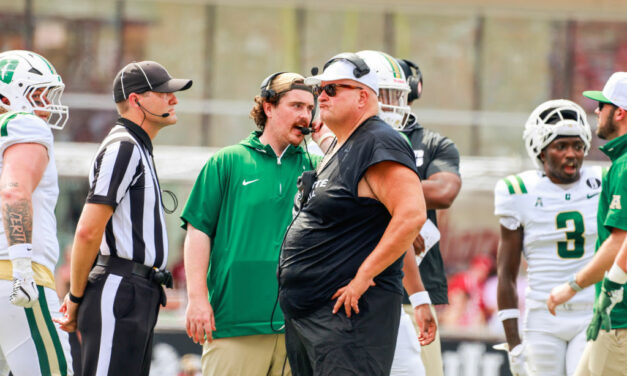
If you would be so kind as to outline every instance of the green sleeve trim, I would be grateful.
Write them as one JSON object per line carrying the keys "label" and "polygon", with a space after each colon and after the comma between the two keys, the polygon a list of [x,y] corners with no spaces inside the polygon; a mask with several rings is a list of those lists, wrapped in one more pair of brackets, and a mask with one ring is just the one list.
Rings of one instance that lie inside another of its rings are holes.
{"label": "green sleeve trim", "polygon": [[14,112],[12,111],[7,113],[0,115],[0,136],[5,137],[9,136],[8,135],[8,123],[13,119],[19,115],[33,115],[32,113],[24,112]]}
{"label": "green sleeve trim", "polygon": [[515,176],[519,184],[521,192],[524,194],[527,194],[527,192],[526,188],[522,179],[519,175],[517,175]]}
{"label": "green sleeve trim", "polygon": [[504,178],[503,180],[507,186],[508,190],[510,194],[515,194],[515,191],[513,186],[509,179],[510,178]]}
{"label": "green sleeve trim", "polygon": [[401,132],[398,133],[406,140],[410,147],[413,147],[410,140],[408,136]]}
{"label": "green sleeve trim", "polygon": [[14,113],[9,113],[1,117],[0,118],[0,136],[4,137],[8,136],[8,122],[18,116],[18,112],[12,112]]}
{"label": "green sleeve trim", "polygon": [[527,194],[527,190],[521,177],[517,175],[511,175],[503,179],[507,186],[510,194]]}

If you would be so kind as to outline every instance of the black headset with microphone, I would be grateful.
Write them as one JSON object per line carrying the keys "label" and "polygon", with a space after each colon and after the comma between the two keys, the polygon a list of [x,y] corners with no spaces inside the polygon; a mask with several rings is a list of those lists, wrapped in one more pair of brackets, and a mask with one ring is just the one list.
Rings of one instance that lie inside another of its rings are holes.
{"label": "black headset with microphone", "polygon": [[[270,75],[263,80],[260,86],[261,91],[260,96],[267,101],[270,101],[279,94],[270,88],[274,79],[278,76],[286,72],[280,71],[282,72],[276,72]],[[299,127],[300,131],[303,135],[309,135],[312,131],[311,127],[316,114],[317,106],[317,98],[314,93],[314,107],[312,111],[310,123],[309,123],[308,127]]]}
{"label": "black headset with microphone", "polygon": [[360,56],[355,53],[340,53],[329,60],[325,63],[323,67],[323,71],[327,69],[327,67],[337,61],[344,60],[350,63],[355,66],[353,73],[355,78],[359,78],[369,73],[370,72],[370,68],[364,60]]}
{"label": "black headset with microphone", "polygon": [[142,110],[143,111],[145,111],[154,116],[159,116],[163,118],[166,118],[170,116],[171,115],[167,112],[161,114],[157,114],[152,112],[146,108],[142,106],[138,99],[135,100],[135,101]]}

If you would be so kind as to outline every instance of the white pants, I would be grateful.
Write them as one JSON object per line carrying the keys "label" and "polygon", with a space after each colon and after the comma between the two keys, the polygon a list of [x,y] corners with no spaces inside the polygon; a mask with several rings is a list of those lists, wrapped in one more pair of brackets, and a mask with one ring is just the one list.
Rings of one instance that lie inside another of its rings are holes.
{"label": "white pants", "polygon": [[523,328],[525,348],[529,369],[532,375],[545,376],[572,376],[583,353],[586,343],[586,330],[591,320],[593,310],[566,310],[558,308],[555,316],[551,315],[546,308],[534,309],[528,309]]}
{"label": "white pants", "polygon": [[401,316],[395,352],[390,376],[425,376],[425,371],[420,354],[421,351],[417,336],[410,316],[401,309]]}
{"label": "white pants", "polygon": [[18,307],[10,303],[9,298],[12,286],[12,281],[0,280],[0,350],[14,376],[28,376],[47,375],[60,376],[73,375],[72,361],[67,333],[59,329],[57,324],[52,321],[52,317],[60,317],[59,309],[60,305],[56,292],[52,289],[38,286],[40,296],[37,303],[31,308]]}

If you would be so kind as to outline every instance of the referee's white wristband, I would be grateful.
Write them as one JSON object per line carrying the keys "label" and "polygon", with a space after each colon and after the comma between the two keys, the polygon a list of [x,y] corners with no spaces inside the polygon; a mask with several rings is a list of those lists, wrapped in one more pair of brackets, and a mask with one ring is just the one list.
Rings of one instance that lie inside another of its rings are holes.
{"label": "referee's white wristband", "polygon": [[516,318],[516,319],[520,318],[520,313],[519,309],[505,309],[503,310],[499,310],[497,314],[497,316],[501,322],[506,320]]}
{"label": "referee's white wristband", "polygon": [[12,260],[19,258],[32,258],[32,244],[28,243],[23,243],[21,244],[16,244],[8,247],[9,258]]}
{"label": "referee's white wristband", "polygon": [[431,301],[429,295],[427,291],[420,291],[409,296],[409,300],[413,308],[415,308],[421,305],[426,304],[431,304]]}

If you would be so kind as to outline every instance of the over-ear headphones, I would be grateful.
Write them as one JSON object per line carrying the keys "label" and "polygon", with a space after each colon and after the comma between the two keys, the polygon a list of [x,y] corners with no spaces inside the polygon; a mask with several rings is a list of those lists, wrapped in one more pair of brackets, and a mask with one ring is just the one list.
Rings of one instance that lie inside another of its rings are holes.
{"label": "over-ear headphones", "polygon": [[263,80],[260,87],[261,91],[260,95],[263,99],[268,100],[269,100],[278,94],[273,90],[270,87],[274,79],[278,76],[287,72],[275,72],[267,77]]}
{"label": "over-ear headphones", "polygon": [[355,68],[353,71],[355,78],[359,78],[369,73],[370,69],[364,60],[355,53],[341,53],[331,58],[331,59],[326,62],[323,68],[323,72],[330,65],[335,62],[341,60],[347,61],[355,66]]}
{"label": "over-ear headphones", "polygon": [[403,69],[406,75],[406,79],[411,91],[408,96],[408,102],[410,103],[415,100],[420,98],[422,93],[423,81],[423,77],[420,68],[416,64],[409,60],[405,59],[397,59],[397,60]]}
{"label": "over-ear headphones", "polygon": [[[276,96],[277,94],[274,90],[270,89],[273,81],[276,77],[287,72],[276,72],[270,75],[263,80],[260,87],[261,91],[260,96],[267,101]],[[316,114],[317,108],[317,97],[314,93],[314,105],[310,122],[307,128],[302,127],[301,132],[306,135],[311,133],[311,127]]]}

